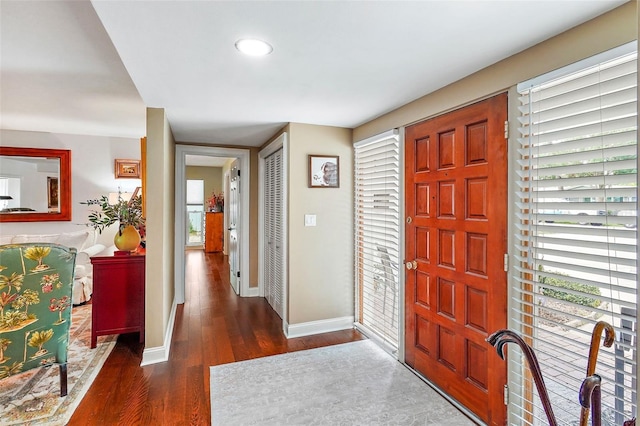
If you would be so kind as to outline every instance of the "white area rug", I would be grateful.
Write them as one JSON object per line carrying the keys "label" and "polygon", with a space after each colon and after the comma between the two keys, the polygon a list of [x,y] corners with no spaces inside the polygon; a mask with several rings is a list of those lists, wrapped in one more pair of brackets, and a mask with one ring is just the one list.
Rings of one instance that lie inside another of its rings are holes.
{"label": "white area rug", "polygon": [[210,374],[212,424],[221,426],[234,425],[471,425],[475,424],[400,363],[369,340],[355,342],[211,367]]}

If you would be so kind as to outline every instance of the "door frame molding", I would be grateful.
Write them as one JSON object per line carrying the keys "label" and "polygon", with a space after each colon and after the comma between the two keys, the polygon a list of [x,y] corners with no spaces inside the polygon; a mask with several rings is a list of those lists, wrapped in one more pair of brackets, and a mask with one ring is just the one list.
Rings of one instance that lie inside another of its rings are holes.
{"label": "door frame molding", "polygon": [[259,152],[258,173],[259,186],[258,203],[259,208],[258,217],[258,251],[259,255],[258,264],[258,289],[260,297],[264,297],[265,293],[264,270],[265,261],[264,250],[261,250],[265,243],[265,225],[264,221],[265,207],[265,182],[264,178],[265,168],[265,158],[282,148],[282,181],[283,207],[282,212],[283,246],[282,267],[283,271],[282,318],[282,328],[286,336],[286,324],[288,324],[288,282],[287,278],[288,274],[288,177],[288,139],[287,132],[283,132],[281,135]]}
{"label": "door frame molding", "polygon": [[186,203],[186,155],[196,155],[235,158],[239,160],[241,172],[240,199],[241,225],[239,235],[240,252],[239,256],[241,281],[240,290],[240,296],[245,297],[251,296],[249,286],[249,249],[250,177],[250,149],[244,149],[187,145],[176,145],[175,156],[175,245],[176,249],[174,257],[175,270],[174,275],[175,297],[176,303],[181,304],[185,302],[185,255],[186,237],[183,232],[186,219],[185,207]]}

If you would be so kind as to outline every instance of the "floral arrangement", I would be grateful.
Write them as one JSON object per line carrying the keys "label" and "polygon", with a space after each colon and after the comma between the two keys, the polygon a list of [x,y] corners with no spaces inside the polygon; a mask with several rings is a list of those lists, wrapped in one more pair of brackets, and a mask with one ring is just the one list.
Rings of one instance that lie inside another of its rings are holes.
{"label": "floral arrangement", "polygon": [[142,215],[142,200],[141,196],[136,196],[127,201],[122,198],[119,191],[118,200],[116,204],[110,204],[108,196],[104,195],[98,199],[90,200],[80,203],[92,206],[99,206],[100,210],[95,209],[91,211],[88,217],[89,223],[86,225],[92,227],[100,233],[107,227],[119,221],[119,233],[127,226],[132,224],[137,230],[144,229],[145,219]]}
{"label": "floral arrangement", "polygon": [[224,194],[221,192],[217,193],[214,191],[211,196],[207,199],[207,203],[209,211],[220,211],[220,212],[224,210]]}

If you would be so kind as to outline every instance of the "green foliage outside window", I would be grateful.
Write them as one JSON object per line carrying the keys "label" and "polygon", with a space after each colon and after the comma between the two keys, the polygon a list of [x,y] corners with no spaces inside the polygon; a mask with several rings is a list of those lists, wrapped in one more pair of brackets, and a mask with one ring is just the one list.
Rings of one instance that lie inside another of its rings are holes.
{"label": "green foliage outside window", "polygon": [[580,295],[569,292],[565,292],[557,289],[556,288],[563,288],[577,292],[578,292],[600,296],[600,291],[598,287],[574,282],[562,279],[549,277],[541,277],[540,281],[543,285],[546,284],[556,287],[554,288],[542,287],[542,294],[548,297],[594,308],[599,306],[602,301],[598,298],[594,298],[584,295]]}

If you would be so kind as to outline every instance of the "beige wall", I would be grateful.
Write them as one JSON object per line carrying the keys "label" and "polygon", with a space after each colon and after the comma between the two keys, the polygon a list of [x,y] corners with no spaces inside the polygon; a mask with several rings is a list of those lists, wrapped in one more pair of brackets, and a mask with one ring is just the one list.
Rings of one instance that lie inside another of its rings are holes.
{"label": "beige wall", "polygon": [[205,208],[207,199],[211,196],[214,191],[217,194],[224,191],[223,180],[223,167],[218,167],[187,166],[185,170],[186,179],[191,180],[204,180],[204,188]]}
{"label": "beige wall", "polygon": [[250,276],[249,287],[258,287],[258,211],[259,191],[258,184],[259,180],[258,171],[258,166],[259,148],[254,147],[250,149],[250,210],[249,225],[250,231],[249,238]]}
{"label": "beige wall", "polygon": [[174,298],[174,239],[175,170],[174,163],[175,143],[164,109],[156,108],[147,108],[147,164],[154,166],[147,167],[146,194],[148,194],[146,203],[147,213],[146,290],[146,335],[145,350],[171,344],[164,341]]}
{"label": "beige wall", "polygon": [[637,38],[636,2],[632,1],[614,10],[480,71],[466,78],[408,104],[354,129],[354,141],[359,141],[387,130],[416,122],[439,114],[503,91],[518,83],[634,40]]}
{"label": "beige wall", "polygon": [[[289,241],[288,280],[289,284],[288,305],[288,324],[296,324],[353,315],[353,259],[354,255],[353,226],[353,166],[352,133],[350,129],[292,123],[288,126],[289,138],[289,161],[286,166],[289,174],[289,218],[288,229]],[[339,155],[340,188],[308,188],[308,154]],[[317,227],[304,227],[304,214],[315,214],[317,218]]]}

